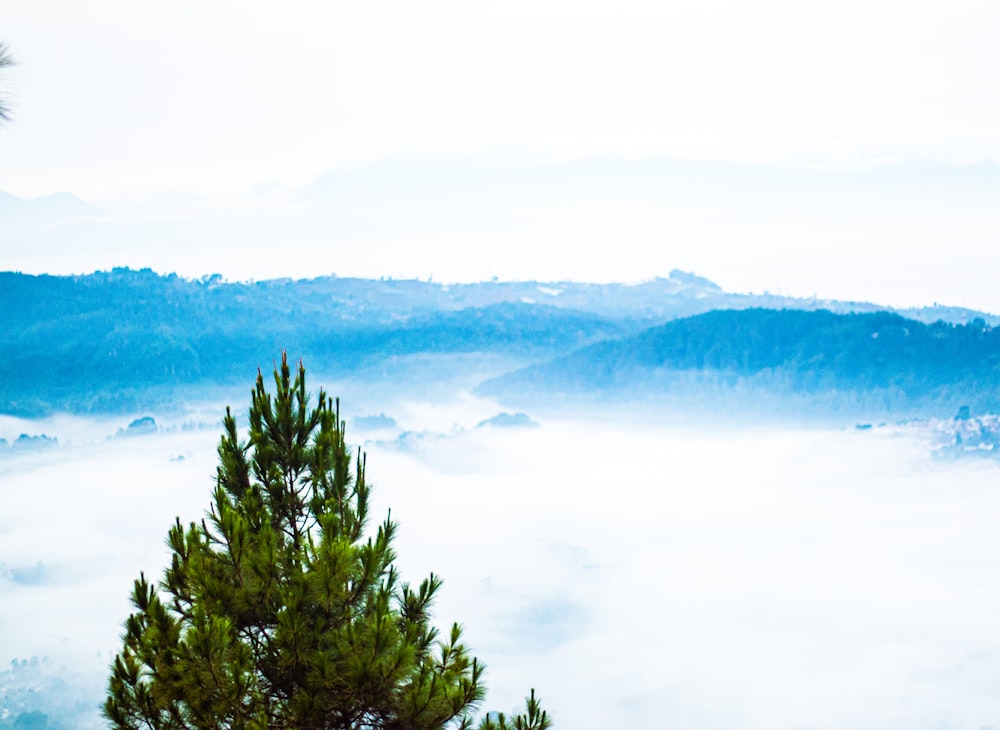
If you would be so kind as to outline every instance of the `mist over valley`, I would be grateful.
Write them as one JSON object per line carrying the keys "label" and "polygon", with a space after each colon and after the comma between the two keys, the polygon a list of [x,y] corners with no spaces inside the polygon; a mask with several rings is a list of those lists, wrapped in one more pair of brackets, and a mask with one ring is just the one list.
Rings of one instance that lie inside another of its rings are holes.
{"label": "mist over valley", "polygon": [[315,387],[340,396],[350,442],[367,453],[376,521],[390,509],[400,524],[397,562],[405,579],[418,580],[432,571],[446,579],[434,612],[440,626],[459,619],[474,651],[488,665],[489,709],[507,711],[519,704],[529,675],[561,727],[656,726],[664,721],[691,728],[901,728],[986,727],[1000,723],[993,679],[1000,668],[1000,546],[995,539],[998,424],[991,414],[999,350],[990,314],[943,308],[892,314],[870,304],[782,300],[727,294],[706,279],[681,272],[638,286],[495,282],[457,287],[415,282],[326,279],[235,284],[119,270],[85,277],[34,277],[4,273],[3,405],[0,421],[0,643],[12,668],[0,674],[0,728],[45,716],[48,727],[97,727],[106,671],[129,610],[128,589],[140,572],[159,577],[169,554],[163,540],[174,519],[201,520],[214,482],[221,415],[232,404],[242,429],[250,383],[259,366],[266,378],[283,341],[298,345]]}
{"label": "mist over valley", "polygon": [[788,410],[793,418],[828,415],[834,419],[951,416],[964,404],[981,413],[996,410],[997,316],[939,305],[890,313],[877,304],[727,293],[708,279],[676,270],[667,277],[633,285],[562,282],[489,282],[451,286],[413,280],[316,279],[229,283],[217,275],[194,280],[142,270],[117,269],[84,276],[33,276],[8,272],[0,275],[0,303],[8,324],[0,335],[0,408],[8,413],[35,417],[62,410],[79,414],[126,413],[202,400],[222,388],[230,395],[244,388],[246,373],[276,361],[284,349],[310,363],[311,370],[332,377],[418,389],[456,378],[466,387],[513,400],[529,390],[532,397],[573,399],[585,394],[630,399],[682,395],[680,406],[718,412],[722,400],[767,401],[770,415]]}
{"label": "mist over valley", "polygon": [[[451,398],[381,400],[374,382],[369,397],[342,401],[343,410],[386,419],[347,429],[350,440],[366,450],[374,491],[373,519],[389,510],[401,526],[398,565],[406,580],[434,572],[446,579],[434,613],[441,625],[460,619],[475,652],[488,663],[489,708],[508,710],[519,703],[524,675],[531,675],[561,726],[587,728],[651,725],[666,716],[687,727],[872,727],[981,727],[997,721],[992,679],[1000,662],[1000,577],[993,516],[1000,507],[995,461],[934,459],[928,432],[890,425],[872,430],[657,423],[650,412],[639,423],[595,409],[587,419],[548,413],[508,427],[489,422],[504,406],[458,390]],[[163,539],[174,518],[197,521],[204,514],[214,479],[218,431],[201,411],[196,428],[162,417],[155,432],[125,437],[128,419],[2,420],[3,434],[34,428],[58,435],[58,449],[1,460],[4,508],[0,523],[1,647],[20,664],[2,675],[7,725],[19,716],[14,689],[39,658],[29,709],[47,713],[51,727],[96,727],[104,673],[128,610],[127,590],[140,571],[156,577],[168,556]]]}
{"label": "mist over valley", "polygon": [[546,730],[1000,730],[1000,426],[1000,96],[994,94],[1000,3],[871,1],[661,3],[638,0],[378,3],[7,0],[0,15],[0,730],[267,728]]}

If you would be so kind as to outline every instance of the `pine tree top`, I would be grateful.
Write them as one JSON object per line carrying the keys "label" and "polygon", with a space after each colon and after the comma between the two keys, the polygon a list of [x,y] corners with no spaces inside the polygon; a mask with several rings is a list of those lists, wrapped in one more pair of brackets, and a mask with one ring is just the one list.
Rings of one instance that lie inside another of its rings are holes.
{"label": "pine tree top", "polygon": [[[293,375],[285,353],[274,373],[274,394],[268,392],[261,372],[251,393],[248,436],[242,440],[231,410],[227,408],[211,507],[203,520],[183,526],[178,518],[166,537],[172,556],[158,586],[140,575],[131,594],[135,610],[126,622],[122,648],[112,667],[104,713],[115,728],[199,728],[394,729],[469,728],[484,696],[483,665],[466,649],[457,622],[443,637],[431,623],[431,607],[442,580],[433,573],[415,587],[399,579],[394,563],[395,524],[388,515],[372,534],[367,528],[370,491],[365,479],[365,455],[348,448],[339,402],[320,390],[313,405],[301,361]],[[480,730],[542,730],[552,724],[531,691],[524,715],[482,719]]]}

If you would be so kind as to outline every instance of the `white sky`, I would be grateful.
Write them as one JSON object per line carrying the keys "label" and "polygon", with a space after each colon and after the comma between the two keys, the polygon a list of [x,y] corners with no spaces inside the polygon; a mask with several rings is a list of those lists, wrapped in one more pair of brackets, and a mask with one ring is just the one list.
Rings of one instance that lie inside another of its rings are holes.
{"label": "white sky", "polygon": [[[814,2],[711,0],[696,3],[624,1],[296,2],[223,1],[7,0],[0,8],[0,34],[20,63],[3,79],[17,118],[0,133],[0,190],[27,197],[67,190],[109,210],[182,196],[222,199],[269,180],[298,188],[331,169],[394,160],[500,157],[511,151],[551,160],[594,155],[650,156],[840,169],[911,160],[975,163],[1000,160],[1000,98],[992,92],[1000,62],[1000,4],[965,0],[948,3],[893,0]],[[681,232],[701,254],[677,249],[651,263],[648,240],[616,242],[622,265],[591,254],[592,266],[567,266],[564,277],[637,280],[684,265],[739,291],[785,288],[790,293],[865,297],[902,305],[946,301],[1000,311],[987,280],[971,284],[1000,235],[995,226],[946,236],[967,260],[949,269],[932,260],[911,275],[905,292],[892,280],[853,280],[847,267],[824,274],[823,254],[842,246],[869,253],[869,264],[884,269],[900,256],[899,240],[912,240],[911,248],[934,246],[954,224],[968,222],[970,210],[949,209],[931,223],[919,221],[909,229],[858,218],[847,231],[819,231],[819,249],[782,268],[750,258],[721,267],[739,250],[791,234],[777,218],[748,237],[721,230],[708,237]],[[469,279],[489,275],[559,278],[559,266],[537,267],[530,256],[506,248],[506,265],[490,273],[477,255],[414,233],[424,259],[392,267],[401,238],[362,237],[372,260],[310,263],[297,275],[336,272]],[[191,258],[180,240],[177,264],[163,265],[163,255],[127,256],[87,243],[95,257],[72,264],[78,272],[122,264],[205,273],[221,269],[214,259]],[[564,262],[567,242],[538,224],[524,248]],[[10,244],[0,268],[60,272],[56,251],[49,262],[20,260]],[[822,217],[794,224],[796,237],[822,223]],[[489,233],[472,226],[458,236],[468,242]],[[940,289],[912,284],[923,276],[940,277]],[[795,237],[755,259],[778,258]],[[248,275],[236,265],[220,272],[235,278]],[[678,238],[678,231],[664,228],[662,238]],[[486,239],[487,251],[505,243]]]}

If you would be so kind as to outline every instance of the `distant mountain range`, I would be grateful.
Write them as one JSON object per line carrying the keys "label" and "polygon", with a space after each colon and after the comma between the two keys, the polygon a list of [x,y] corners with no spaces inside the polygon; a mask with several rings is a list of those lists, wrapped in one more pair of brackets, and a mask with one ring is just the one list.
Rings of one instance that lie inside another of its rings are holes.
{"label": "distant mountain range", "polygon": [[[709,280],[681,271],[637,285],[560,282],[489,282],[448,286],[424,281],[336,278],[228,283],[213,275],[194,281],[146,270],[119,269],[82,276],[36,276],[0,272],[0,306],[5,326],[0,332],[0,412],[35,416],[59,409],[77,412],[132,412],[168,403],[182,389],[244,383],[258,366],[268,367],[284,348],[316,372],[342,377],[410,356],[483,353],[503,356],[514,371],[481,385],[485,392],[508,396],[521,392],[559,393],[608,392],[638,395],[689,389],[694,380],[803,394],[866,393],[858,402],[890,409],[950,408],[959,397],[978,407],[990,404],[1000,343],[993,330],[1000,318],[971,310],[937,307],[886,314],[875,304],[726,293]],[[432,370],[413,377],[435,377]]]}
{"label": "distant mountain range", "polygon": [[96,207],[69,193],[62,192],[31,199],[20,198],[0,190],[0,218],[3,222],[5,236],[10,244],[19,245],[27,241],[35,231],[100,215],[101,211]]}
{"label": "distant mountain range", "polygon": [[[613,156],[558,160],[500,153],[452,160],[388,159],[365,166],[330,170],[308,183],[292,188],[268,182],[212,192],[162,194],[103,200],[100,209],[66,193],[29,200],[0,192],[0,216],[5,268],[36,273],[77,273],[126,265],[196,277],[216,270],[244,280],[338,272],[364,275],[397,274],[453,280],[530,277],[587,280],[598,270],[602,279],[632,280],[665,272],[663,262],[714,274],[731,287],[794,287],[799,296],[853,282],[851,291],[881,291],[880,283],[891,277],[898,286],[924,277],[933,260],[935,299],[968,302],[991,302],[992,280],[978,261],[1000,233],[1000,219],[993,214],[1000,189],[1000,165],[917,162],[850,170],[777,169],[762,166],[665,158],[631,159]],[[921,294],[914,284],[898,300],[910,301]],[[463,256],[470,246],[496,255]]]}

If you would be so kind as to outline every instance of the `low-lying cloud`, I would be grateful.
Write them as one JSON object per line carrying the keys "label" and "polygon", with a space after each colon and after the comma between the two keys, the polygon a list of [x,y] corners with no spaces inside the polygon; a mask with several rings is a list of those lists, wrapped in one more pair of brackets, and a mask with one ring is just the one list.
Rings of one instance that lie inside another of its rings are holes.
{"label": "low-lying cloud", "polygon": [[[691,728],[977,728],[1000,723],[1000,546],[994,525],[1000,506],[997,465],[990,461],[934,462],[922,440],[899,429],[837,431],[736,427],[727,430],[533,416],[540,428],[475,428],[500,409],[468,397],[428,409],[422,423],[416,401],[385,408],[399,431],[425,429],[431,436],[405,446],[384,439],[367,444],[370,480],[375,484],[373,520],[381,520],[389,506],[401,526],[397,546],[402,577],[416,583],[432,570],[446,579],[435,612],[441,625],[460,620],[475,651],[488,665],[488,709],[512,710],[533,685],[562,728],[673,726]],[[168,555],[163,541],[173,519],[198,520],[210,502],[218,431],[177,431],[124,439],[65,439],[78,445],[0,461],[0,660],[48,655],[72,672],[105,668],[118,644],[131,584],[141,570],[158,578]]]}

